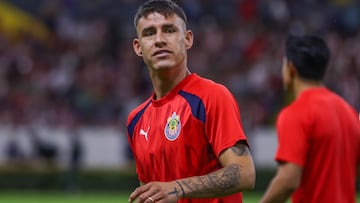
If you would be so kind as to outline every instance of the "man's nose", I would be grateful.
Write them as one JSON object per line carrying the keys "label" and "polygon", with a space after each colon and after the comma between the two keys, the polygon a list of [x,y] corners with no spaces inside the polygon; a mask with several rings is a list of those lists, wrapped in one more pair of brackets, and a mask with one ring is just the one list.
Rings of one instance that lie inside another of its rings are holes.
{"label": "man's nose", "polygon": [[158,47],[162,47],[162,46],[166,45],[166,41],[165,40],[162,32],[158,32],[155,36],[155,45]]}

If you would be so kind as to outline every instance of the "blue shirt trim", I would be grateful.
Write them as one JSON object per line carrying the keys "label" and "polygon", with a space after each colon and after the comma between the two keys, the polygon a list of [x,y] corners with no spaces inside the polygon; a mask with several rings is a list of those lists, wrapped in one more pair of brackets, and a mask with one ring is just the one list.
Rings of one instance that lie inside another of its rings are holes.
{"label": "blue shirt trim", "polygon": [[179,93],[181,96],[185,98],[185,99],[189,104],[191,108],[192,114],[194,117],[205,123],[206,119],[206,114],[205,107],[203,102],[199,97],[195,95],[181,90]]}
{"label": "blue shirt trim", "polygon": [[132,139],[134,131],[134,129],[139,120],[143,114],[145,110],[149,105],[151,103],[151,99],[144,107],[144,108],[139,111],[131,121],[130,123],[127,127],[128,134],[130,137],[132,141]]}

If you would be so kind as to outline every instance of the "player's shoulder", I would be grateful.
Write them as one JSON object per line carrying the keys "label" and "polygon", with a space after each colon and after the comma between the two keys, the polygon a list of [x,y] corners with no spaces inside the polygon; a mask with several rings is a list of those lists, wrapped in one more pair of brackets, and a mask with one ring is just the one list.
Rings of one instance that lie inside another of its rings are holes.
{"label": "player's shoulder", "polygon": [[302,120],[302,118],[306,117],[307,113],[306,113],[309,106],[305,104],[297,99],[296,100],[287,105],[281,109],[278,115],[277,120],[277,125],[279,125],[297,120]]}
{"label": "player's shoulder", "polygon": [[318,101],[325,100],[322,98],[328,98],[329,91],[321,89],[314,88],[303,92],[294,100],[283,108],[282,109],[279,113],[278,118],[278,122],[282,124],[282,121],[288,122],[296,120],[301,121],[310,121],[314,113],[318,113],[319,112],[318,107],[322,103]]}
{"label": "player's shoulder", "polygon": [[193,74],[193,79],[183,90],[193,94],[198,95],[202,97],[210,96],[211,97],[222,96],[226,95],[231,94],[227,87],[220,83],[215,81],[208,78],[202,77],[196,74]]}
{"label": "player's shoulder", "polygon": [[149,98],[136,107],[131,111],[130,112],[128,116],[128,122],[129,122],[137,115],[146,109],[146,108],[151,102],[151,97]]}

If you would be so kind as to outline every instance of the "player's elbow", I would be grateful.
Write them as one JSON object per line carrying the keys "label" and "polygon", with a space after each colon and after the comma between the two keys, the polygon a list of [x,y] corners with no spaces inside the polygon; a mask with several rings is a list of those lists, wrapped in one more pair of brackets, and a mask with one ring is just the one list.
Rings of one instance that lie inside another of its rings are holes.
{"label": "player's elbow", "polygon": [[242,177],[241,175],[241,180],[242,190],[251,190],[255,188],[256,176],[255,169],[253,168],[249,168],[251,169],[247,169],[247,171],[243,173]]}
{"label": "player's elbow", "polygon": [[251,189],[251,190],[255,188],[256,180],[256,173],[254,168],[253,170],[250,177],[249,185],[249,189]]}
{"label": "player's elbow", "polygon": [[239,176],[239,181],[237,187],[237,191],[241,191],[250,190],[254,189],[255,185],[256,175],[255,169],[253,165],[252,166],[248,166],[246,167],[238,165],[239,167],[239,172],[238,170]]}
{"label": "player's elbow", "polygon": [[237,164],[231,164],[231,165],[225,168],[221,176],[223,178],[221,182],[223,183],[227,183],[228,184],[223,184],[224,188],[222,189],[229,189],[228,192],[231,193],[235,193],[243,191],[250,190],[254,189],[255,185],[255,178],[256,176],[254,167],[248,167],[243,165]]}

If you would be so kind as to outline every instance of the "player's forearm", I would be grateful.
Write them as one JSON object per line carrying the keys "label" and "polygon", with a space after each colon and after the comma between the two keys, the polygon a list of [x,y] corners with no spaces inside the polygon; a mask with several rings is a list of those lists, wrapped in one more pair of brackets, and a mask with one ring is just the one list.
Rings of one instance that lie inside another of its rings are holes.
{"label": "player's forearm", "polygon": [[283,203],[287,201],[291,195],[295,188],[291,186],[289,186],[285,179],[282,179],[278,177],[275,177],[272,181],[264,196],[260,202],[261,203]]}
{"label": "player's forearm", "polygon": [[249,173],[238,164],[232,164],[219,170],[206,175],[193,177],[179,180],[176,181],[178,191],[180,192],[180,196],[186,198],[219,197],[224,196],[245,190],[252,189],[254,186],[255,179],[254,174]]}

